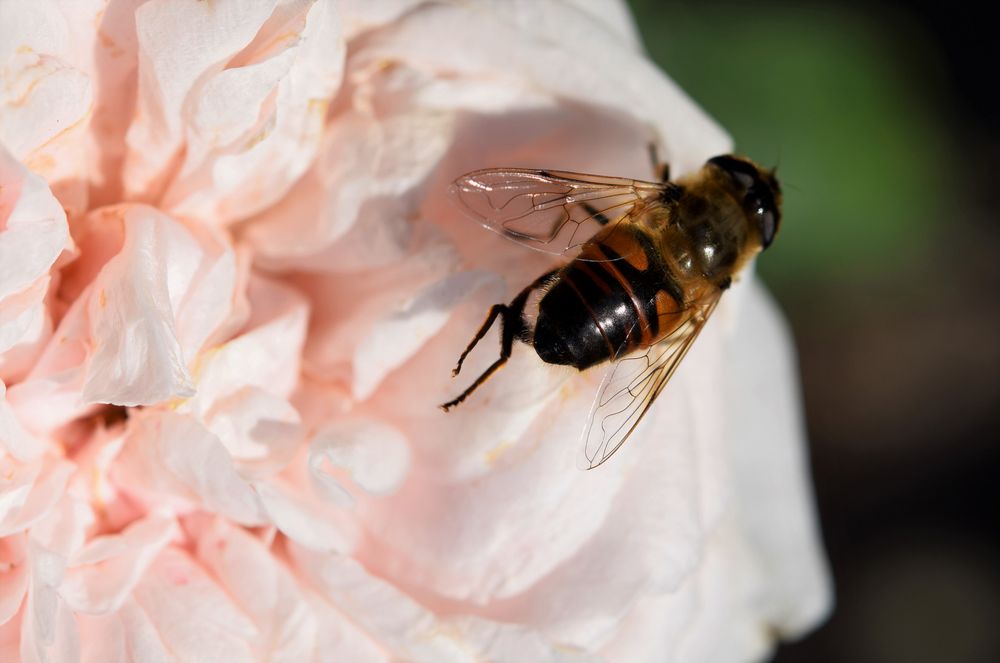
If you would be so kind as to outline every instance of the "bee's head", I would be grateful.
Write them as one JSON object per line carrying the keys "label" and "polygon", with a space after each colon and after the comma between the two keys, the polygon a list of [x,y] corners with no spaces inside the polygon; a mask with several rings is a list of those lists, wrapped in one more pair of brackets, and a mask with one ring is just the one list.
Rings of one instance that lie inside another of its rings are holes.
{"label": "bee's head", "polygon": [[780,223],[781,190],[774,170],[766,171],[747,159],[730,155],[724,155],[711,158],[706,164],[716,167],[728,176],[738,198],[742,200],[745,211],[756,224],[760,237],[762,248],[768,248],[778,231]]}

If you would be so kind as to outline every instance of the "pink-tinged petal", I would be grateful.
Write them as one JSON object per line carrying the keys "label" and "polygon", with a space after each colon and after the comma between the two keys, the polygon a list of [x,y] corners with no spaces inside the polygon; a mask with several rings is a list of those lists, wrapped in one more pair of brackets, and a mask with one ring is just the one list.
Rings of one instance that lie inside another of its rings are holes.
{"label": "pink-tinged petal", "polygon": [[375,29],[392,22],[412,9],[426,2],[426,0],[399,0],[392,2],[371,2],[367,0],[345,0],[339,4],[344,28],[345,37],[351,38],[369,30]]}
{"label": "pink-tinged petal", "polygon": [[[436,235],[417,243],[422,250],[392,264],[358,273],[322,275],[302,275],[295,282],[312,302],[311,332],[304,353],[307,372],[325,378],[351,380],[351,369],[363,371],[361,379],[374,383],[377,372],[386,373],[386,366],[380,370],[356,362],[358,348],[371,343],[367,340],[376,325],[397,313],[422,290],[452,273],[458,265],[458,258],[452,246]],[[389,347],[387,351],[391,357],[397,353]]]}
{"label": "pink-tinged petal", "polygon": [[58,461],[45,467],[39,462],[26,465],[12,464],[7,460],[0,459],[4,470],[0,476],[0,538],[26,530],[45,516],[59,500],[74,468],[70,462]]}
{"label": "pink-tinged petal", "polygon": [[750,284],[744,309],[727,356],[732,376],[727,385],[727,399],[732,406],[731,441],[727,449],[733,465],[734,498],[746,539],[765,579],[755,606],[764,622],[783,636],[795,637],[819,622],[830,612],[833,600],[830,577],[817,526],[805,452],[801,442],[804,432],[791,338],[772,300],[755,281]]}
{"label": "pink-tinged petal", "polygon": [[87,31],[80,31],[74,19],[94,15],[97,4],[87,1],[71,4],[68,8],[47,0],[36,2],[5,2],[0,5],[0,77],[4,82],[0,95],[0,142],[30,169],[47,180],[65,206],[74,213],[83,211],[87,203],[85,156],[87,126],[93,106],[93,82],[80,59],[81,50],[86,51]]}
{"label": "pink-tinged petal", "polygon": [[499,283],[495,275],[484,272],[467,271],[448,276],[423,288],[380,320],[376,321],[360,341],[353,358],[354,394],[358,400],[364,400],[372,394],[386,375],[410,358],[434,335],[443,327],[450,317],[452,309],[471,292],[480,287],[493,286],[495,290]]}
{"label": "pink-tinged petal", "polygon": [[539,633],[515,624],[507,624],[469,617],[450,618],[437,616],[392,585],[371,575],[355,560],[335,555],[311,552],[292,545],[292,556],[301,574],[328,600],[349,616],[352,621],[397,658],[421,663],[468,662],[487,660],[501,662],[535,661],[557,663],[596,663],[601,659],[558,642],[548,640]]}
{"label": "pink-tinged petal", "polygon": [[[444,77],[521,79],[525,88],[542,89],[555,97],[611,108],[634,118],[637,122],[653,127],[664,151],[661,155],[679,174],[699,167],[707,157],[730,151],[730,139],[693,102],[649,61],[637,55],[632,44],[620,39],[609,39],[607,29],[598,21],[580,20],[579,11],[566,6],[560,15],[553,11],[547,23],[561,22],[571,33],[571,38],[557,39],[522,27],[530,21],[506,4],[493,4],[471,11],[464,6],[431,4],[422,6],[373,34],[352,60],[351,66],[366,67],[377,61],[402,61]],[[454,58],[453,53],[462,53],[464,57]]]}
{"label": "pink-tinged petal", "polygon": [[178,659],[163,640],[155,625],[135,601],[130,596],[119,610],[111,614],[95,616],[82,614],[77,617],[82,635],[81,661],[87,663],[133,663],[138,660],[147,663],[175,663]]}
{"label": "pink-tinged petal", "polygon": [[[26,463],[37,460],[46,449],[44,444],[25,430],[23,426],[6,400],[6,386],[0,380],[0,453],[4,452],[8,453],[16,460]],[[4,497],[0,497],[1,502]]]}
{"label": "pink-tinged petal", "polygon": [[89,362],[82,397],[84,401],[128,405],[151,404],[194,394],[194,389],[188,366],[206,339],[224,320],[230,309],[236,280],[235,260],[231,251],[217,244],[206,234],[198,236],[173,219],[149,207],[133,206],[124,213],[125,242],[121,252],[106,263],[92,285],[87,314],[95,347]]}
{"label": "pink-tinged petal", "polygon": [[88,505],[64,499],[31,529],[28,546],[28,556],[31,572],[31,579],[25,616],[22,625],[21,654],[24,660],[78,660],[79,636],[73,611],[64,603],[59,591],[64,578],[68,555],[82,544],[85,530],[94,521]]}
{"label": "pink-tinged petal", "polygon": [[[17,614],[28,588],[29,576],[29,568],[27,562],[27,551],[23,535],[8,536],[0,539],[0,625],[5,624]],[[1,657],[0,660],[8,660]]]}
{"label": "pink-tinged petal", "polygon": [[296,2],[279,6],[248,48],[224,70],[207,80],[198,92],[189,121],[184,167],[165,195],[163,206],[179,213],[226,220],[240,219],[259,211],[281,198],[312,162],[320,143],[328,103],[340,83],[345,45],[340,36],[336,8],[328,2],[308,3]]}
{"label": "pink-tinged petal", "polygon": [[346,473],[354,484],[370,494],[379,495],[390,494],[400,485],[408,469],[410,455],[408,442],[400,431],[377,420],[364,418],[337,420],[318,432],[310,444],[309,463],[311,475],[335,499],[350,494],[336,474]]}
{"label": "pink-tinged petal", "polygon": [[267,522],[261,501],[253,487],[239,474],[230,455],[217,437],[191,416],[168,411],[151,411],[130,418],[126,442],[115,476],[116,483],[127,488],[136,498],[140,498],[151,508],[160,506],[171,511],[183,513],[198,508],[221,514],[245,525],[259,525]]}
{"label": "pink-tinged petal", "polygon": [[21,292],[0,301],[0,378],[13,382],[22,378],[29,370],[51,334],[51,322],[44,300],[50,281],[49,277],[43,277]]}
{"label": "pink-tinged petal", "polygon": [[133,592],[134,602],[128,602],[119,613],[126,641],[144,645],[132,654],[136,660],[147,660],[143,655],[147,647],[153,652],[149,660],[158,660],[162,649],[170,654],[169,660],[192,661],[225,661],[229,663],[254,662],[258,660],[254,655],[251,643],[258,637],[258,630],[217,582],[189,557],[176,549],[168,548],[159,555]]}
{"label": "pink-tinged petal", "polygon": [[179,3],[161,0],[152,0],[135,9],[135,22],[139,51],[138,92],[135,116],[127,134],[128,155],[125,161],[124,182],[127,195],[140,199],[157,198],[176,167],[175,161],[184,146],[185,105],[207,76],[222,70],[227,62],[251,43],[258,30],[271,14],[275,4],[274,0],[256,1],[247,0],[225,3]]}
{"label": "pink-tinged petal", "polygon": [[205,417],[205,422],[211,432],[215,434],[234,460],[243,476],[258,478],[270,476],[280,471],[295,455],[304,437],[304,433],[298,413],[286,400],[276,397],[259,387],[247,386],[216,401]]}
{"label": "pink-tinged petal", "polygon": [[122,605],[155,558],[178,532],[175,521],[171,518],[154,514],[141,520],[135,521],[119,534],[102,536],[91,540],[70,558],[67,576],[60,589],[60,594],[70,608],[76,612],[92,614],[102,614],[116,610]]}
{"label": "pink-tinged petal", "polygon": [[[22,618],[19,647],[20,663],[46,663],[79,660],[81,647],[80,636],[74,615],[51,589],[44,590],[37,586],[33,586],[27,600]],[[44,593],[51,595],[51,602],[41,598]],[[44,613],[38,604],[44,602]]]}
{"label": "pink-tinged petal", "polygon": [[254,387],[280,398],[288,398],[298,381],[301,356],[310,309],[304,297],[292,288],[275,281],[255,275],[250,278],[247,293],[251,314],[240,334],[203,355],[198,368],[198,393],[179,409],[209,418],[217,400],[231,396],[248,387]]}
{"label": "pink-tinged petal", "polygon": [[411,112],[400,109],[385,118],[375,118],[372,110],[355,110],[337,117],[327,132],[316,165],[283,202],[252,219],[247,235],[262,259],[271,267],[328,271],[331,264],[328,253],[336,241],[349,233],[356,224],[364,224],[369,253],[385,253],[401,243],[399,233],[408,238],[410,228],[396,228],[394,220],[410,220],[419,205],[419,195],[429,175],[450,145],[454,122],[452,114],[425,111]]}
{"label": "pink-tinged petal", "polygon": [[80,400],[86,373],[86,362],[90,349],[89,325],[87,315],[88,296],[82,296],[77,299],[63,318],[39,357],[34,367],[25,380],[8,388],[7,400],[26,428],[35,433],[42,434],[50,432],[94,408]]}
{"label": "pink-tinged petal", "polygon": [[271,479],[254,485],[271,521],[288,538],[310,549],[348,554],[356,548],[360,533],[357,524],[348,519],[340,506],[332,501],[326,493],[320,490],[315,491],[306,484]]}
{"label": "pink-tinged petal", "polygon": [[250,617],[256,628],[256,636],[251,644],[259,660],[294,663],[313,660],[319,652],[320,630],[337,629],[338,625],[320,622],[305,600],[303,590],[287,567],[259,540],[251,536],[243,529],[215,519],[196,534],[198,542],[196,552],[197,559],[213,576],[244,614]]}
{"label": "pink-tinged petal", "polygon": [[29,287],[37,280],[44,277],[62,251],[72,248],[65,213],[44,179],[30,172],[16,161],[7,151],[0,147],[0,302]]}

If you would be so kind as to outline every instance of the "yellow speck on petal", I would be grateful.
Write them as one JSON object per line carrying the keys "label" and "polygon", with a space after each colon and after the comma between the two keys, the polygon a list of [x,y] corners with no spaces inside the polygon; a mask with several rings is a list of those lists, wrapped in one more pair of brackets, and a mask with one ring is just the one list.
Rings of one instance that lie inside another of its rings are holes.
{"label": "yellow speck on petal", "polygon": [[101,309],[106,308],[107,304],[107,295],[105,289],[101,289],[99,293],[99,305]]}
{"label": "yellow speck on petal", "polygon": [[16,54],[27,54],[33,52],[33,49],[28,45],[20,45],[16,50]]}
{"label": "yellow speck on petal", "polygon": [[514,446],[514,442],[510,440],[505,440],[484,454],[485,461],[492,466],[507,450]]}

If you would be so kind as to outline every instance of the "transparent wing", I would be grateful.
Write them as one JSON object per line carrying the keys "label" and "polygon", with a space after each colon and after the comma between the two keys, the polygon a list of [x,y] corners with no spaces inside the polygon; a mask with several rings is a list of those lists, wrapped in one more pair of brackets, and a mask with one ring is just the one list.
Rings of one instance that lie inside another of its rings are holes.
{"label": "transparent wing", "polygon": [[463,211],[487,228],[521,244],[543,252],[560,255],[576,250],[603,226],[626,222],[648,204],[658,199],[670,184],[561,171],[506,168],[476,170],[457,179],[450,188],[451,195]]}
{"label": "transparent wing", "polygon": [[614,363],[604,376],[584,431],[584,468],[593,469],[608,460],[626,441],[670,379],[717,305],[721,291],[715,291],[694,305],[690,317],[672,333],[652,346],[644,353],[627,356]]}

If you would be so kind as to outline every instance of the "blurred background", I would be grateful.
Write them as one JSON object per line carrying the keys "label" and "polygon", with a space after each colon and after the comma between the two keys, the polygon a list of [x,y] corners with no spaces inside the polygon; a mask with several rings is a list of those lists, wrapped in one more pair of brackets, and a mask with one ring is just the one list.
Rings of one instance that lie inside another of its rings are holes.
{"label": "blurred background", "polygon": [[758,268],[790,319],[799,349],[817,501],[837,591],[837,611],[821,629],[778,651],[777,663],[992,663],[1000,660],[1000,546],[994,513],[1000,491],[1000,450],[993,437],[1000,428],[1000,245],[996,214],[1000,207],[1000,109],[993,23],[952,2],[794,3],[630,0],[650,55],[735,138],[736,150],[763,164],[777,164],[786,190],[782,234]]}

